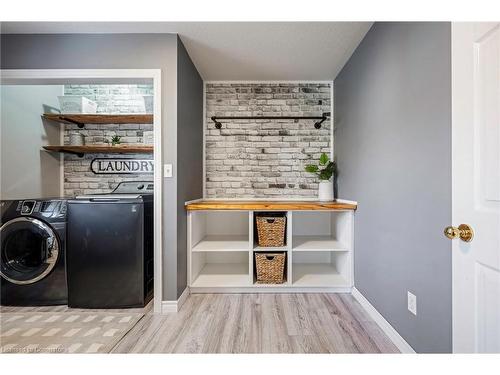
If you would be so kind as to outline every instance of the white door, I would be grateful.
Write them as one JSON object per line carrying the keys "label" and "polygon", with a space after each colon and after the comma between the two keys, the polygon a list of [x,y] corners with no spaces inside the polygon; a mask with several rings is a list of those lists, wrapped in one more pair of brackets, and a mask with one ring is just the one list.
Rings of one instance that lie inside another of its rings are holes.
{"label": "white door", "polygon": [[471,242],[453,239],[453,352],[500,352],[500,23],[452,23],[452,29],[452,178],[452,225],[469,224],[475,233]]}

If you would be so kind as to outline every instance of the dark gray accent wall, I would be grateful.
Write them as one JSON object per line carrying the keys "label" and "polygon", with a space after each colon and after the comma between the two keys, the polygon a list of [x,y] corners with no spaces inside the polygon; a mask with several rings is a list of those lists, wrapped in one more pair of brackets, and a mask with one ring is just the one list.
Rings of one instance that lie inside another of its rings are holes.
{"label": "dark gray accent wall", "polygon": [[177,70],[178,75],[177,82],[177,117],[178,121],[177,136],[178,143],[177,148],[177,255],[177,298],[181,295],[187,285],[187,217],[184,202],[191,200],[203,198],[203,81],[190,58],[181,40],[179,38]]}
{"label": "dark gray accent wall", "polygon": [[[417,352],[452,352],[451,263],[451,242],[443,236],[442,231],[451,221],[451,25],[447,23],[375,23],[335,81],[335,152],[339,169],[339,195],[343,198],[357,200],[359,204],[355,217],[355,286]],[[407,311],[407,290],[417,295],[417,317]]]}
{"label": "dark gray accent wall", "polygon": [[[178,100],[177,84],[178,78],[177,66],[178,58],[177,53],[179,40],[176,34],[40,34],[36,35],[26,34],[2,34],[1,39],[0,67],[4,69],[161,69],[162,77],[162,143],[163,163],[170,163],[174,165],[173,177],[163,179],[163,272],[163,300],[176,300],[178,295],[177,258],[178,247],[177,243],[178,207],[185,202],[177,195],[178,189],[177,159],[178,127],[182,126],[177,120]],[[202,128],[200,123],[200,133],[198,137],[202,137]],[[182,130],[180,140],[184,139]],[[186,183],[182,180],[182,187]],[[202,156],[198,163],[202,162]]]}

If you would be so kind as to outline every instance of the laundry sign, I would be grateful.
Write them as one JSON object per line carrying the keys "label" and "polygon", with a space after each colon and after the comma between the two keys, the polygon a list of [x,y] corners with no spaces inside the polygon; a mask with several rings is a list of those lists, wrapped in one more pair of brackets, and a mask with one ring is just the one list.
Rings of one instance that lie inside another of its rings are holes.
{"label": "laundry sign", "polygon": [[150,159],[142,159],[120,158],[96,158],[92,160],[90,168],[94,174],[154,174],[154,161]]}

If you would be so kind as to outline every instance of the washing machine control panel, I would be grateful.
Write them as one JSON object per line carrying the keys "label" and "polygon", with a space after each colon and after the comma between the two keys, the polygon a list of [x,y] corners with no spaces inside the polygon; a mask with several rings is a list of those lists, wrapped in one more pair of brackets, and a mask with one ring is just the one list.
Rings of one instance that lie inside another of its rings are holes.
{"label": "washing machine control panel", "polygon": [[62,200],[50,200],[44,201],[26,200],[24,201],[19,201],[17,205],[16,211],[23,215],[31,215],[50,218],[65,217],[67,208],[66,201]]}
{"label": "washing machine control panel", "polygon": [[27,201],[23,201],[21,207],[21,214],[24,215],[30,215],[34,210],[37,202],[33,200],[25,200]]}

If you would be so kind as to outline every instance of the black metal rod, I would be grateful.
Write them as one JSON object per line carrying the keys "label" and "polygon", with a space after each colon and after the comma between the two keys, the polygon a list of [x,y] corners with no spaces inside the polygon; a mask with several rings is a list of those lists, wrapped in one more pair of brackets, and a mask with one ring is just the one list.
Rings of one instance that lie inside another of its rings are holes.
{"label": "black metal rod", "polygon": [[316,129],[321,128],[321,124],[328,119],[329,113],[323,113],[323,116],[212,116],[211,119],[215,124],[215,128],[219,129],[222,127],[221,120],[274,120],[278,119],[291,120],[319,120],[314,125]]}
{"label": "black metal rod", "polygon": [[299,120],[303,119],[318,120],[325,118],[325,116],[214,116],[213,115],[212,120],[216,121],[217,120],[230,120],[243,119],[241,120],[248,119],[295,119]]}

